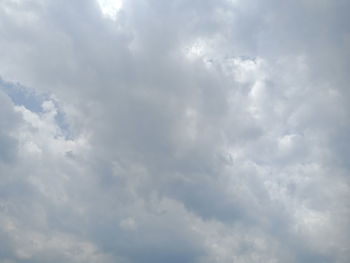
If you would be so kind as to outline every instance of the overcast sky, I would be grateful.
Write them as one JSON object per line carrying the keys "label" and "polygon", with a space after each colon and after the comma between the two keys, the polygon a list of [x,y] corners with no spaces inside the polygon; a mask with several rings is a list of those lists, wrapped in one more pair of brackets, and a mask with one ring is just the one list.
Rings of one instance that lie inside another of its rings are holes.
{"label": "overcast sky", "polygon": [[350,259],[350,10],[350,0],[340,0],[53,0],[0,0],[0,262],[7,263],[291,263],[348,263]]}

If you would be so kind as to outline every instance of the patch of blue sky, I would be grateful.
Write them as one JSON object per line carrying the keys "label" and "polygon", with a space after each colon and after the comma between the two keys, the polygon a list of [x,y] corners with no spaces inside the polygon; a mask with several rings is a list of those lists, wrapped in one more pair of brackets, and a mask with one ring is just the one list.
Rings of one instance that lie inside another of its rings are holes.
{"label": "patch of blue sky", "polygon": [[0,89],[4,91],[10,98],[15,105],[19,106],[23,106],[27,109],[33,112],[38,113],[42,113],[43,111],[42,105],[44,101],[49,100],[53,102],[57,110],[57,113],[55,117],[56,122],[65,137],[70,137],[69,132],[69,127],[65,117],[65,113],[62,110],[59,104],[56,100],[52,99],[52,97],[47,94],[40,94],[33,89],[24,86],[19,83],[10,82],[3,80],[0,76]]}
{"label": "patch of blue sky", "polygon": [[19,105],[23,106],[29,110],[38,113],[43,111],[42,106],[42,102],[48,99],[48,96],[42,95],[43,94],[38,94],[35,90],[25,87],[18,83],[10,82],[3,80],[0,76],[0,87],[11,99],[15,105]]}

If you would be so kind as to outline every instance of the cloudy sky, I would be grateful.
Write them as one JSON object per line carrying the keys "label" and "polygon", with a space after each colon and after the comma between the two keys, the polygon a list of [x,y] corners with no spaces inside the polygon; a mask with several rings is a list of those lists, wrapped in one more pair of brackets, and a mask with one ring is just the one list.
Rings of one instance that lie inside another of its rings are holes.
{"label": "cloudy sky", "polygon": [[347,263],[350,259],[350,26],[349,20],[350,0],[170,0],[0,0],[0,262],[5,263],[234,263]]}

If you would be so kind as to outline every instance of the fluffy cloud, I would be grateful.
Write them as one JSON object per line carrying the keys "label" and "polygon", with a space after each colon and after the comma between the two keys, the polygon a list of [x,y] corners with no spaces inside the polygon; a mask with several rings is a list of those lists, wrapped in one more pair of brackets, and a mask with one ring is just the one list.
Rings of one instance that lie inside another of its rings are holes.
{"label": "fluffy cloud", "polygon": [[350,9],[348,1],[255,1],[154,1],[100,1],[3,0],[0,4],[0,177],[0,258],[2,262],[245,262],[347,262],[350,256],[349,245],[350,192],[348,155],[350,127],[348,80],[350,31],[347,25],[347,14]]}

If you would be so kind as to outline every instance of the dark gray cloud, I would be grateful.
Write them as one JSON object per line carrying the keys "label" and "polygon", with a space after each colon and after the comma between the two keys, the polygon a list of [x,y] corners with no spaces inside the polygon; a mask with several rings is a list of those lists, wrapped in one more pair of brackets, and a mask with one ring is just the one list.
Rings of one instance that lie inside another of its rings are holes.
{"label": "dark gray cloud", "polygon": [[0,128],[0,243],[0,261],[8,263],[27,262],[324,262],[348,262],[349,258],[349,145],[349,103],[348,81],[350,31],[347,23],[348,1],[254,1],[186,1],[125,0],[115,15],[103,13],[99,1],[4,0],[0,4]]}

